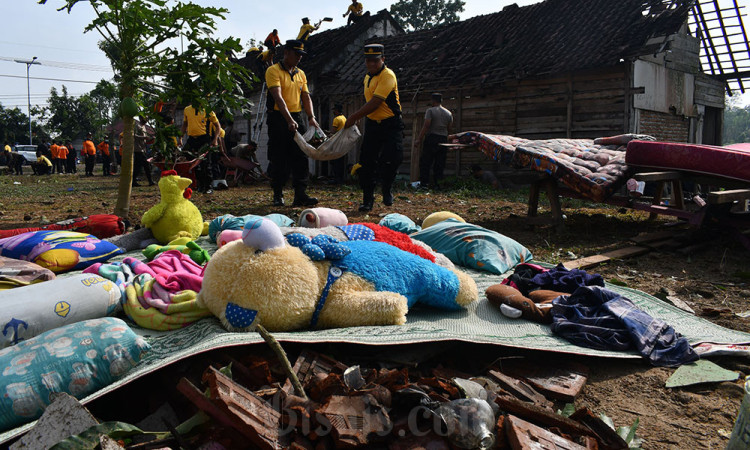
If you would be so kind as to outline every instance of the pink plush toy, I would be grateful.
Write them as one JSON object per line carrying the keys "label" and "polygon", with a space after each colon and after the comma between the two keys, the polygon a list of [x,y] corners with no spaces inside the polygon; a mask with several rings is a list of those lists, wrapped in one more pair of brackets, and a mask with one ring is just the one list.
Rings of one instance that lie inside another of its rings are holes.
{"label": "pink plush toy", "polygon": [[335,209],[321,207],[304,210],[301,214],[300,213],[298,227],[315,228],[323,228],[329,226],[343,226],[348,224],[348,220],[346,216],[342,211]]}
{"label": "pink plush toy", "polygon": [[219,249],[228,243],[233,241],[242,239],[242,235],[243,231],[241,230],[224,230],[218,235],[217,242]]}

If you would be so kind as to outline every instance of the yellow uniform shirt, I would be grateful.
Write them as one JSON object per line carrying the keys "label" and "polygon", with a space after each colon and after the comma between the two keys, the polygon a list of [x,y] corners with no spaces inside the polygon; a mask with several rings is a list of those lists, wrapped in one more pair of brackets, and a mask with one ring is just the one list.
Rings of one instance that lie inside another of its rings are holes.
{"label": "yellow uniform shirt", "polygon": [[365,76],[364,83],[364,90],[365,100],[369,101],[374,97],[383,99],[384,101],[375,111],[367,115],[368,118],[378,121],[394,117],[397,113],[400,114],[401,109],[395,72],[385,66],[376,74],[371,76],[369,73]]}
{"label": "yellow uniform shirt", "polygon": [[335,132],[336,131],[340,131],[344,126],[346,122],[346,118],[343,114],[337,116],[333,119],[332,126]]}
{"label": "yellow uniform shirt", "polygon": [[8,152],[12,152],[12,150],[10,146],[9,145],[5,145],[4,148],[5,151]]}
{"label": "yellow uniform shirt", "polygon": [[[297,68],[291,74],[283,67],[281,61],[268,68],[265,75],[266,84],[268,88],[281,87],[281,95],[285,102],[290,113],[300,112],[302,110],[301,99],[301,92],[309,93],[305,72]],[[279,111],[279,107],[274,102],[274,110]],[[269,91],[268,98],[274,100]]]}
{"label": "yellow uniform shirt", "polygon": [[303,40],[303,41],[307,40],[310,34],[316,29],[313,25],[307,24],[303,24],[300,29],[297,39],[298,40]]}
{"label": "yellow uniform shirt", "polygon": [[[184,108],[184,123],[187,123],[187,132],[189,136],[196,137],[202,136],[206,134],[206,116],[205,111],[200,111],[198,112],[190,105]],[[215,125],[218,124],[218,120],[215,114],[212,111],[209,116],[209,120]]]}
{"label": "yellow uniform shirt", "polygon": [[52,165],[51,161],[43,155],[39,155],[41,156],[37,157],[37,163],[43,163],[49,167],[53,166]]}
{"label": "yellow uniform shirt", "polygon": [[348,7],[347,12],[352,14],[358,16],[362,15],[363,9],[363,4],[359,2],[355,2],[357,3],[353,3]]}

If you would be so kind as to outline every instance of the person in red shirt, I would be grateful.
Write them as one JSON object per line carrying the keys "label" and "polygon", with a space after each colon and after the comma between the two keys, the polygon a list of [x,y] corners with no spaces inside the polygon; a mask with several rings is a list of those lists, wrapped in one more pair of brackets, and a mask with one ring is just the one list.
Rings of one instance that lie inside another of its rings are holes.
{"label": "person in red shirt", "polygon": [[103,176],[109,176],[111,175],[110,171],[111,161],[110,155],[109,144],[104,140],[97,145],[97,148],[102,156],[102,162]]}
{"label": "person in red shirt", "polygon": [[95,165],[96,159],[96,147],[92,139],[92,133],[88,133],[85,141],[84,139],[82,150],[82,154],[85,159],[85,176],[94,176],[93,172]]}

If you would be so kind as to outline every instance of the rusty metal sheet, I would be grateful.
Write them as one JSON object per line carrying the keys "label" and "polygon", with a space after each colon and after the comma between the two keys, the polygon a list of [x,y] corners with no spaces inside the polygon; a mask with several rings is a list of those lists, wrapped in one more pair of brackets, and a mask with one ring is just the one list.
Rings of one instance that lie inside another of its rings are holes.
{"label": "rusty metal sheet", "polygon": [[203,381],[208,384],[210,391],[210,398],[213,403],[232,418],[233,426],[244,435],[249,437],[259,448],[275,449],[280,447],[280,435],[279,431],[281,414],[275,410],[264,400],[246,389],[214,368],[210,366],[203,375]]}
{"label": "rusty metal sheet", "polygon": [[[297,359],[292,369],[297,375],[302,386],[304,386],[314,378],[319,377],[323,378],[332,373],[342,374],[347,368],[347,366],[331,358],[313,351],[303,350]],[[294,394],[294,389],[289,379],[287,379],[282,388],[285,393],[290,394]]]}
{"label": "rusty metal sheet", "polygon": [[530,449],[539,450],[586,450],[586,448],[551,432],[512,415],[507,417],[506,424],[506,433],[511,446],[515,450],[526,450]]}
{"label": "rusty metal sheet", "polygon": [[587,381],[589,371],[587,367],[581,364],[570,362],[564,362],[545,365],[537,364],[523,360],[511,360],[503,363],[500,369],[502,373],[525,380],[537,390],[549,398],[569,402],[573,402],[583,388]]}
{"label": "rusty metal sheet", "polygon": [[392,425],[391,419],[383,406],[379,404],[375,398],[368,394],[354,397],[332,396],[324,406],[317,410],[329,423],[337,448],[347,448],[371,444],[380,438],[388,435]]}
{"label": "rusty metal sheet", "polygon": [[537,391],[529,384],[523,381],[504,374],[495,370],[490,370],[489,375],[498,383],[500,387],[519,399],[533,403],[538,406],[548,409],[552,409],[552,403],[545,397]]}

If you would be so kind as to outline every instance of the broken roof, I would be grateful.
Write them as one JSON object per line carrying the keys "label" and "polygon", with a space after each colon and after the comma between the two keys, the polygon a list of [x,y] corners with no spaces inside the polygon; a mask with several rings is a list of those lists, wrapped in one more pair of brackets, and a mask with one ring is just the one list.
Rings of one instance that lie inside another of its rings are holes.
{"label": "broken roof", "polygon": [[[584,69],[616,65],[621,59],[638,55],[650,37],[676,33],[686,21],[694,0],[548,0],[521,8],[511,4],[498,13],[479,16],[463,21],[381,40],[386,47],[387,64],[397,72],[400,90],[407,91],[493,84],[512,78],[523,78]],[[365,67],[360,58],[351,58],[346,64],[339,66],[336,72],[328,73],[327,84],[342,94],[358,92]]]}
{"label": "broken roof", "polygon": [[[379,36],[382,40],[383,33],[394,34],[403,34],[404,31],[385,8],[372,16],[364,16],[353,24],[313,34],[308,38],[309,48],[308,55],[302,58],[300,66],[310,78],[329,67],[335,67],[338,60],[347,61],[354,54],[359,55],[365,40]],[[384,22],[387,22],[388,31],[385,30]]]}

